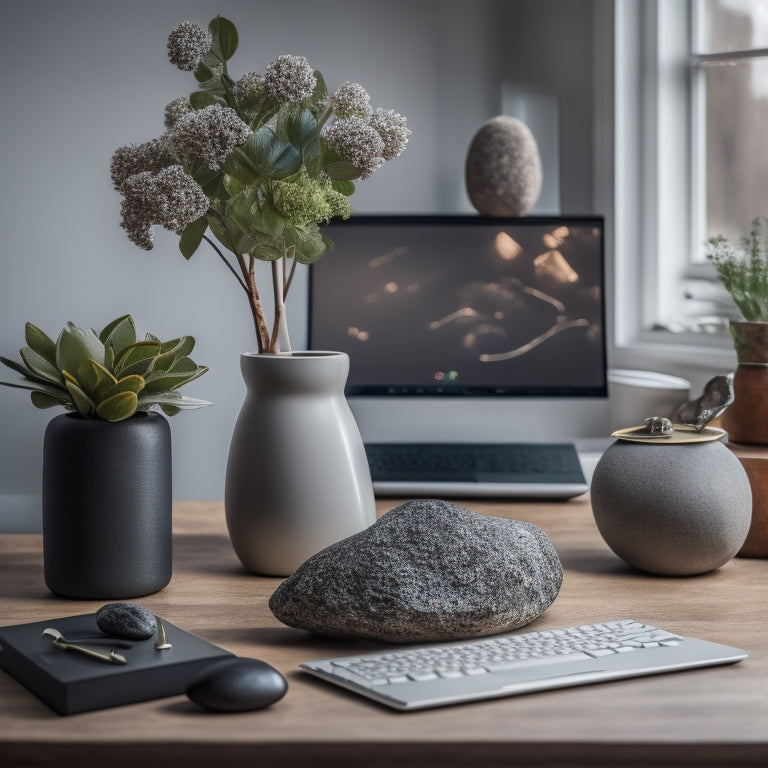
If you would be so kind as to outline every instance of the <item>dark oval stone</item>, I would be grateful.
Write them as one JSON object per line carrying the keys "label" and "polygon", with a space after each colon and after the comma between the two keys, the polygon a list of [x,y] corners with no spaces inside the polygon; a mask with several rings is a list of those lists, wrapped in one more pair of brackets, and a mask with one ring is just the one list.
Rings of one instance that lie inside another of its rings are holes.
{"label": "dark oval stone", "polygon": [[131,639],[145,639],[153,636],[157,629],[156,619],[150,611],[136,604],[118,602],[104,605],[96,614],[96,623],[100,630],[106,634]]}
{"label": "dark oval stone", "polygon": [[276,702],[285,695],[288,685],[284,677],[274,668],[261,660],[245,658],[235,658],[216,663],[206,668],[196,675],[187,687],[186,694],[195,703],[211,711],[224,712],[235,712],[253,710],[264,708]]}

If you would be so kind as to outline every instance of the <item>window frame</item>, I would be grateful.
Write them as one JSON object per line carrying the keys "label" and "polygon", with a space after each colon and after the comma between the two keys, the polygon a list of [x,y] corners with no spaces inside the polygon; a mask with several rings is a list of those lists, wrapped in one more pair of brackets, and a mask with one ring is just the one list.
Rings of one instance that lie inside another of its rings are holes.
{"label": "window frame", "polygon": [[645,329],[649,318],[664,319],[664,307],[679,301],[675,294],[677,283],[665,279],[670,272],[679,277],[713,277],[712,265],[695,261],[700,221],[694,220],[694,198],[700,203],[704,187],[697,160],[703,151],[701,136],[692,135],[693,109],[701,109],[702,100],[696,97],[690,60],[693,3],[665,0],[619,0],[611,5],[611,19],[597,19],[598,31],[612,28],[613,74],[610,94],[606,82],[596,84],[604,92],[598,106],[613,105],[613,189],[599,188],[598,197],[613,214],[613,286],[609,364],[616,368],[642,368],[677,374],[695,381],[735,369],[735,354],[727,334],[716,339],[692,333],[664,334]]}

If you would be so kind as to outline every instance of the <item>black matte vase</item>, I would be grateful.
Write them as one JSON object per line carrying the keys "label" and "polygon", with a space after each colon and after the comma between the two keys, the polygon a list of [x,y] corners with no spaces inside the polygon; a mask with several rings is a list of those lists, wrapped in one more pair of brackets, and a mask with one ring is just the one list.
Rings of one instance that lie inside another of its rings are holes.
{"label": "black matte vase", "polygon": [[135,597],[156,592],[168,584],[172,573],[172,463],[170,426],[160,413],[139,413],[129,419],[113,423],[65,413],[52,419],[45,432],[43,463],[43,537],[45,582],[51,591],[61,596],[84,599],[113,599]]}

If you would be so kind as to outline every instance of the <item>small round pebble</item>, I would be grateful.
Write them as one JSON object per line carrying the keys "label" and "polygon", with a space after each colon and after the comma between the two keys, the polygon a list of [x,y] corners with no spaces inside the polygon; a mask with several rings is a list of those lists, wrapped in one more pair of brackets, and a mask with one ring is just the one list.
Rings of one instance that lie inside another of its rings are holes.
{"label": "small round pebble", "polygon": [[96,614],[96,622],[99,629],[106,634],[124,638],[137,640],[150,638],[154,635],[157,629],[156,619],[151,612],[136,604],[118,602],[104,605]]}
{"label": "small round pebble", "polygon": [[199,672],[188,685],[186,693],[190,700],[204,708],[216,712],[238,712],[261,709],[275,703],[285,695],[288,685],[283,675],[267,663],[260,660],[247,658],[234,658],[215,663]]}

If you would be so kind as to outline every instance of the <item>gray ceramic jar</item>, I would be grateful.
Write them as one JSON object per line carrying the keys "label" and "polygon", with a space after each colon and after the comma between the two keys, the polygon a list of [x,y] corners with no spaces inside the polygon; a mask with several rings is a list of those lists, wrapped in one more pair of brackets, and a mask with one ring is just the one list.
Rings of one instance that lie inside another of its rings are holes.
{"label": "gray ceramic jar", "polygon": [[750,526],[752,504],[750,482],[738,458],[720,440],[679,444],[665,444],[661,441],[632,442],[619,439],[611,445],[598,462],[591,485],[591,501],[596,524],[605,541],[617,555],[636,568],[651,573],[674,576],[701,574],[718,568],[735,556],[746,538]]}
{"label": "gray ceramic jar", "polygon": [[344,394],[349,368],[349,357],[342,352],[312,351],[281,354],[242,354],[241,371],[248,391],[234,428],[227,464],[225,491],[226,522],[234,551],[247,569],[263,575],[286,576],[319,550],[365,529],[376,520],[375,499],[363,441]]}

